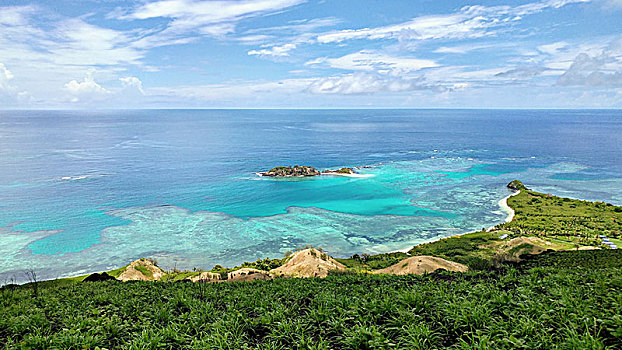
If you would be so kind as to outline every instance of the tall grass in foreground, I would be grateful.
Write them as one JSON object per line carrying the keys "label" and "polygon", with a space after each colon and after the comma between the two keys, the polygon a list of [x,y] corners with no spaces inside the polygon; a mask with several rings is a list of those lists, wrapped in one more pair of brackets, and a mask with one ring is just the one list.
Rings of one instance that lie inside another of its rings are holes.
{"label": "tall grass in foreground", "polygon": [[377,349],[390,348],[413,349],[521,349],[587,349],[622,348],[622,269],[605,265],[600,268],[570,268],[537,267],[526,270],[511,268],[493,271],[458,274],[436,273],[425,276],[391,276],[356,274],[340,274],[321,279],[279,279],[272,281],[208,284],[135,282],[131,283],[114,282],[59,284],[49,282],[39,285],[37,302],[28,286],[5,288],[0,291],[0,342],[7,348],[47,348],[204,349]]}

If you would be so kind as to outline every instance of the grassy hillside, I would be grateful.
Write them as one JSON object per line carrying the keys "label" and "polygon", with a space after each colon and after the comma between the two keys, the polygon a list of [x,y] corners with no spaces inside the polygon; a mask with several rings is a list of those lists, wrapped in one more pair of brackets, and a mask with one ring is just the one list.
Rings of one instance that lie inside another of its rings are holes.
{"label": "grassy hillside", "polygon": [[598,244],[597,235],[605,235],[615,238],[622,238],[622,207],[600,202],[592,202],[559,197],[527,190],[523,190],[521,193],[508,199],[508,205],[515,210],[515,218],[510,222],[499,225],[499,228],[523,235],[528,234],[545,236],[578,237],[581,243],[590,244]]}
{"label": "grassy hillside", "polygon": [[36,297],[32,285],[4,288],[0,292],[0,342],[7,348],[59,348],[184,349],[196,348],[215,349],[371,349],[394,348],[408,349],[477,348],[514,349],[518,348],[541,349],[556,348],[589,349],[622,347],[622,300],[619,296],[622,288],[622,252],[610,251],[611,255],[595,266],[590,263],[587,268],[543,267],[520,269],[510,268],[494,271],[458,274],[438,273],[422,276],[381,276],[361,274],[340,274],[321,279],[282,279],[267,281],[210,284],[134,282],[87,282],[59,285],[40,285]]}

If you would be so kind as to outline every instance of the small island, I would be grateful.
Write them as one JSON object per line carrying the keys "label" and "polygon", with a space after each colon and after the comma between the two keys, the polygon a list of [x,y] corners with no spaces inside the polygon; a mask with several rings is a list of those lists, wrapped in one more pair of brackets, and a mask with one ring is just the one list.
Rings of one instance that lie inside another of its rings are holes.
{"label": "small island", "polygon": [[264,177],[309,177],[321,175],[357,176],[358,174],[351,168],[346,167],[334,170],[325,170],[321,172],[315,168],[310,166],[305,166],[296,165],[292,166],[281,166],[275,167],[265,172],[258,172],[257,175]]}
{"label": "small island", "polygon": [[271,169],[266,172],[262,172],[256,173],[260,176],[271,177],[305,177],[316,176],[322,174],[316,168],[309,166],[304,166],[296,165],[294,166],[281,166],[275,167]]}

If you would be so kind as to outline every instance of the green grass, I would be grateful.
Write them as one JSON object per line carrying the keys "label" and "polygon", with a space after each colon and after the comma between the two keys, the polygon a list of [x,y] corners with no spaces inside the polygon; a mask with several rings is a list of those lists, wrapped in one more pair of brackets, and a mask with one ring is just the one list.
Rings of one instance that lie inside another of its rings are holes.
{"label": "green grass", "polygon": [[[522,190],[519,194],[508,199],[508,205],[516,211],[513,222],[500,224],[493,232],[480,231],[452,237],[413,247],[408,253],[412,255],[431,255],[464,264],[473,269],[489,269],[495,264],[494,259],[499,257],[498,245],[493,244],[501,241],[498,237],[506,233],[511,237],[522,236],[537,236],[554,244],[546,247],[554,250],[571,249],[585,245],[601,246],[598,235],[604,234],[611,238],[613,242],[622,247],[622,241],[614,238],[622,238],[622,207],[600,202],[592,202],[558,197],[528,190],[520,181],[514,180],[508,186]],[[346,259],[336,259],[348,267],[357,270],[374,270],[384,268],[396,263],[409,256],[402,253],[389,253],[369,256],[356,256]],[[529,252],[533,247],[528,244],[523,244],[508,250],[509,255]]]}
{"label": "green grass", "polygon": [[614,243],[618,248],[622,248],[622,239],[619,239],[609,238],[610,242]]}
{"label": "green grass", "polygon": [[114,270],[108,271],[106,272],[113,277],[117,278],[124,272],[127,267],[127,265],[125,266]]}
{"label": "green grass", "polygon": [[600,202],[592,202],[559,197],[527,190],[523,190],[521,193],[508,199],[508,205],[515,210],[515,216],[513,221],[499,225],[499,228],[510,231],[517,235],[561,236],[578,237],[581,244],[599,244],[598,236],[603,234],[613,238],[622,238],[622,207]]}
{"label": "green grass", "polygon": [[[245,262],[238,266],[230,270],[233,271],[242,268],[252,268],[260,270],[267,271],[277,268],[281,266],[289,260],[289,255],[281,259],[272,259],[268,258],[262,259],[258,259],[254,262]],[[220,271],[215,271],[216,269],[212,272],[218,272]]]}
{"label": "green grass", "polygon": [[136,265],[133,267],[136,271],[137,270],[147,277],[150,278],[154,277],[153,276],[153,274],[146,266],[140,265]]}
{"label": "green grass", "polygon": [[518,265],[521,269],[526,269],[545,266],[559,268],[584,268],[588,269],[611,268],[622,268],[622,250],[616,250],[607,249],[603,250],[563,251],[552,252],[548,252],[544,254],[530,256],[521,261]]}
{"label": "green grass", "polygon": [[[510,268],[495,271],[401,276],[355,274],[330,276],[324,279],[278,279],[273,281],[203,284],[184,283],[122,282],[78,283],[40,287],[37,299],[30,285],[0,289],[0,342],[5,348],[142,349],[433,349],[549,349],[553,348],[582,349],[622,348],[622,296],[622,269],[614,267],[570,269],[544,266],[530,269]],[[620,259],[619,255],[608,259]]]}
{"label": "green grass", "polygon": [[358,271],[363,270],[374,270],[386,268],[403,260],[409,257],[407,253],[396,252],[394,253],[389,253],[373,255],[365,254],[360,255],[356,254],[349,258],[337,258],[334,259],[348,267]]}
{"label": "green grass", "polygon": [[181,272],[169,272],[163,275],[161,279],[162,282],[174,282],[190,278],[198,275],[202,272],[198,271],[185,271]]}
{"label": "green grass", "polygon": [[497,231],[491,232],[479,231],[458,236],[454,236],[437,241],[413,247],[408,253],[412,255],[429,255],[438,257],[464,264],[473,269],[485,269],[490,267],[492,257],[497,253],[492,243],[500,241],[499,236],[505,233],[505,231]]}

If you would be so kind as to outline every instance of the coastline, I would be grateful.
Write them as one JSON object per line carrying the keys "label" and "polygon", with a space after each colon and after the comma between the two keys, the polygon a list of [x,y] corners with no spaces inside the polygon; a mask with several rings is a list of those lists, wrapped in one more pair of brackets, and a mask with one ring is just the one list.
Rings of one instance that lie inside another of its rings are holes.
{"label": "coastline", "polygon": [[508,214],[505,220],[506,223],[512,221],[515,215],[515,211],[508,204],[508,199],[511,197],[518,195],[521,191],[519,190],[507,196],[499,201],[498,203],[502,210],[508,213]]}
{"label": "coastline", "polygon": [[[515,215],[515,211],[509,206],[507,202],[509,198],[518,195],[522,191],[518,190],[509,195],[500,200],[499,200],[498,204],[503,211],[507,213],[507,215],[504,221],[506,223],[511,222],[513,219]],[[495,229],[496,225],[490,227],[485,231],[490,232]]]}
{"label": "coastline", "polygon": [[[435,242],[447,238],[456,237],[475,232],[477,231],[470,230],[447,236],[438,236],[429,241],[415,244],[410,244],[403,248],[395,249],[383,252],[376,252],[372,255],[379,254],[402,253],[407,253],[414,247],[421,245]],[[515,211],[509,206],[507,202],[510,197],[520,194],[520,190],[512,193],[498,201],[498,204],[504,212],[507,212],[508,214],[504,222],[511,222],[515,215]],[[375,175],[369,174],[360,174],[356,173],[354,174],[322,173],[319,175],[333,175],[349,177],[372,177]],[[73,278],[80,277],[87,272],[86,270],[78,272],[61,277],[62,278]],[[489,232],[495,229],[498,224],[490,227],[485,231]],[[105,271],[96,271],[99,272],[107,272]],[[256,174],[263,177],[258,173]]]}
{"label": "coastline", "polygon": [[[498,201],[498,204],[502,210],[508,214],[504,222],[507,223],[512,221],[515,215],[515,211],[509,206],[507,202],[509,198],[520,194],[520,190],[519,190],[512,193]],[[434,242],[445,238],[464,235],[470,233],[477,231],[467,231],[451,236],[438,238],[428,242],[422,243],[420,244],[425,244]],[[387,253],[397,253],[399,252],[404,253],[408,253],[414,246],[410,246],[405,248],[390,251]],[[490,232],[496,228],[498,224],[490,227],[485,230],[488,232]]]}

